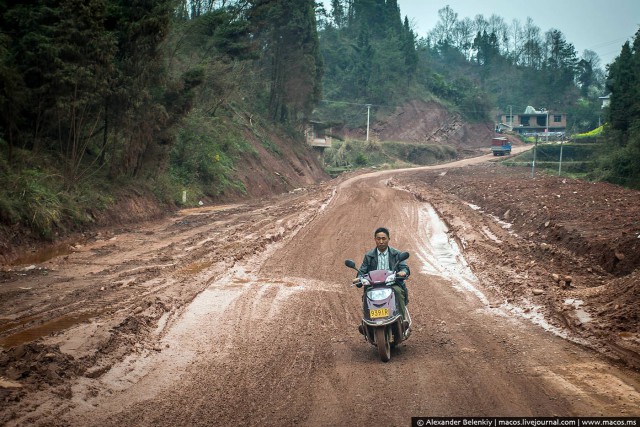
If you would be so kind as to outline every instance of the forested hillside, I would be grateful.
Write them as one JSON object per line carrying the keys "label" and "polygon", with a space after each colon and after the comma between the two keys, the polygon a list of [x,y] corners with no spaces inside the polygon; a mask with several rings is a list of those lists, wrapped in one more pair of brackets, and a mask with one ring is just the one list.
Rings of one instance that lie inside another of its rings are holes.
{"label": "forested hillside", "polygon": [[41,0],[0,3],[0,222],[3,230],[1,242],[6,249],[25,227],[37,236],[51,237],[96,221],[101,212],[127,199],[144,199],[170,207],[182,203],[183,190],[187,195],[186,205],[194,205],[204,198],[211,200],[275,193],[314,183],[325,176],[311,149],[303,141],[301,129],[321,95],[322,64],[317,37],[314,4],[311,0],[260,1]]}
{"label": "forested hillside", "polygon": [[606,76],[596,52],[586,51],[580,56],[559,29],[550,29],[544,33],[529,17],[524,23],[515,21],[510,24],[497,15],[460,18],[448,5],[439,11],[439,21],[426,38],[417,39],[410,25],[410,17],[402,18],[396,0],[333,0],[329,11],[322,11],[320,38],[325,62],[325,100],[392,106],[417,97],[428,99],[434,97],[446,103],[469,119],[494,121],[495,110],[523,112],[528,105],[569,113],[572,131],[579,132],[597,127],[600,105],[598,97],[603,95]]}
{"label": "forested hillside", "polygon": [[[638,105],[640,72],[638,32],[634,42],[625,44],[614,63],[605,66],[595,52],[589,50],[579,53],[559,28],[542,29],[529,17],[507,23],[500,15],[461,17],[449,6],[439,9],[437,25],[423,38],[417,39],[406,16],[403,20],[396,0],[331,0],[328,10],[319,7],[320,39],[325,65],[324,91],[325,100],[316,111],[316,118],[332,125],[364,126],[366,122],[363,106],[370,105],[374,115],[387,116],[410,99],[434,101],[447,107],[452,114],[458,114],[468,121],[494,123],[498,112],[520,114],[530,105],[536,108],[568,113],[567,134],[572,135],[593,130],[607,122],[598,148],[590,158],[594,167],[586,177],[596,180],[602,179],[628,186],[639,186],[640,164],[637,152],[640,111]],[[611,108],[603,109],[599,97],[611,94]]]}
{"label": "forested hillside", "polygon": [[[122,200],[147,199],[156,209],[137,209],[148,214],[181,205],[197,205],[200,200],[221,201],[287,191],[326,178],[319,161],[304,141],[303,132],[310,120],[341,128],[365,128],[368,107],[373,121],[386,122],[404,106],[418,101],[462,122],[492,127],[497,110],[518,112],[528,105],[568,112],[570,133],[590,130],[606,120],[609,146],[593,177],[631,185],[638,184],[638,39],[625,45],[607,75],[594,52],[578,54],[559,29],[542,30],[532,21],[506,23],[500,16],[461,18],[448,6],[439,11],[439,21],[426,38],[418,38],[395,0],[331,0],[328,10],[312,0],[135,0],[41,0],[0,3],[0,220],[4,247],[10,247],[26,229],[38,238],[50,238],[101,220],[101,213],[110,209],[128,216]],[[442,160],[456,154],[444,147],[425,156]],[[597,97],[611,91],[611,108],[603,112]],[[407,151],[406,146],[393,146],[388,152]]]}

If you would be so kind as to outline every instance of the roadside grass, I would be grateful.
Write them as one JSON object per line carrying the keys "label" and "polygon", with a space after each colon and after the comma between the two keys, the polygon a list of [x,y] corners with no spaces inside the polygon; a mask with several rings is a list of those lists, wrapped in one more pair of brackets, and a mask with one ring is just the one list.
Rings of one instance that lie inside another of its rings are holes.
{"label": "roadside grass", "polygon": [[326,149],[324,155],[325,170],[332,176],[336,176],[343,172],[366,167],[371,167],[385,169],[430,165],[436,164],[455,159],[457,155],[455,148],[448,146],[405,143],[406,142],[371,140],[367,141],[355,140],[334,140],[331,147]]}
{"label": "roadside grass", "polygon": [[3,190],[0,193],[0,222],[4,224],[23,225],[40,237],[46,239],[54,239],[56,231],[71,230],[94,221],[87,212],[92,209],[103,209],[113,202],[111,194],[114,189],[104,185],[104,180],[100,178],[78,182],[73,188],[66,188],[63,177],[53,165],[56,160],[46,155],[34,157],[31,152],[13,147],[12,169],[8,167],[8,160],[4,151],[0,151],[0,185]]}
{"label": "roadside grass", "polygon": [[[505,166],[528,167],[532,167],[535,149],[535,166],[536,170],[543,171],[553,174],[561,174],[568,177],[588,180],[598,159],[605,148],[602,144],[584,143],[553,143],[538,144],[536,148],[502,161]],[[560,164],[560,155],[562,151],[562,161]]]}
{"label": "roadside grass", "polygon": [[[224,118],[212,117],[201,111],[195,110],[187,116],[178,130],[175,143],[170,153],[169,177],[157,182],[159,186],[166,189],[167,194],[173,194],[173,202],[186,206],[194,206],[201,197],[206,196],[216,197],[228,190],[246,193],[246,189],[241,182],[234,179],[236,165],[243,154],[257,155],[255,148],[243,136],[239,126]],[[265,143],[267,139],[258,134],[256,135],[267,149],[273,152],[277,147]],[[182,202],[182,193],[186,189],[188,197],[186,204]]]}

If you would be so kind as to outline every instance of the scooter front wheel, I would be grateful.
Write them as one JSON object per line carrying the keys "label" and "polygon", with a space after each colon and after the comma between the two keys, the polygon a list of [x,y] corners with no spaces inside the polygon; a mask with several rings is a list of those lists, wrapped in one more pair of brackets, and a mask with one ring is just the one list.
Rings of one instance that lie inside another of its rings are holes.
{"label": "scooter front wheel", "polygon": [[391,351],[390,349],[390,345],[388,337],[387,328],[380,327],[375,329],[375,339],[378,351],[381,361],[386,362],[390,360]]}

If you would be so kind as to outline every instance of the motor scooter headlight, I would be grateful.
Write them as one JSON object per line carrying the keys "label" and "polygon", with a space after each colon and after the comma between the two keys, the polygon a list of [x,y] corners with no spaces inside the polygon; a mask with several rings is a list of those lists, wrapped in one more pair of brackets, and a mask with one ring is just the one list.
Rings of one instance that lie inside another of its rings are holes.
{"label": "motor scooter headlight", "polygon": [[383,300],[387,298],[391,295],[392,291],[390,288],[376,288],[368,291],[367,294],[368,299],[373,300]]}

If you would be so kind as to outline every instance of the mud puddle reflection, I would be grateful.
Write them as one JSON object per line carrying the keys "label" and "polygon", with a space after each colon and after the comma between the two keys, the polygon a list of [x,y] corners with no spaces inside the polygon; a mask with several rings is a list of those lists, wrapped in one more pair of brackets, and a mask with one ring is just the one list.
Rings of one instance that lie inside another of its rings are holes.
{"label": "mud puddle reflection", "polygon": [[426,204],[419,212],[419,223],[426,225],[419,230],[418,236],[421,249],[417,256],[422,262],[422,273],[437,275],[449,279],[455,289],[474,295],[480,300],[485,307],[493,309],[492,313],[509,318],[517,317],[524,318],[550,332],[565,339],[579,343],[584,344],[584,340],[574,336],[569,331],[553,326],[546,320],[542,306],[536,305],[525,299],[522,306],[518,306],[505,302],[497,304],[490,304],[489,300],[477,286],[480,282],[471,270],[463,256],[459,246],[455,240],[450,237],[448,228],[431,205]]}
{"label": "mud puddle reflection", "polygon": [[450,237],[448,228],[431,205],[427,205],[419,210],[419,223],[426,225],[419,230],[419,238],[422,246],[417,256],[422,262],[422,273],[437,275],[449,279],[456,289],[468,292],[474,295],[485,305],[489,305],[488,299],[475,285],[478,281],[465,260],[456,241]]}
{"label": "mud puddle reflection", "polygon": [[19,332],[0,339],[0,346],[7,349],[25,343],[34,341],[38,339],[67,329],[75,325],[83,322],[99,315],[102,312],[88,312],[76,315],[66,316],[62,316],[51,321],[42,324]]}
{"label": "mud puddle reflection", "polygon": [[7,265],[12,266],[17,266],[43,263],[57,257],[69,255],[75,252],[73,245],[84,244],[85,240],[80,240],[72,244],[67,242],[49,246],[32,252],[24,253]]}

